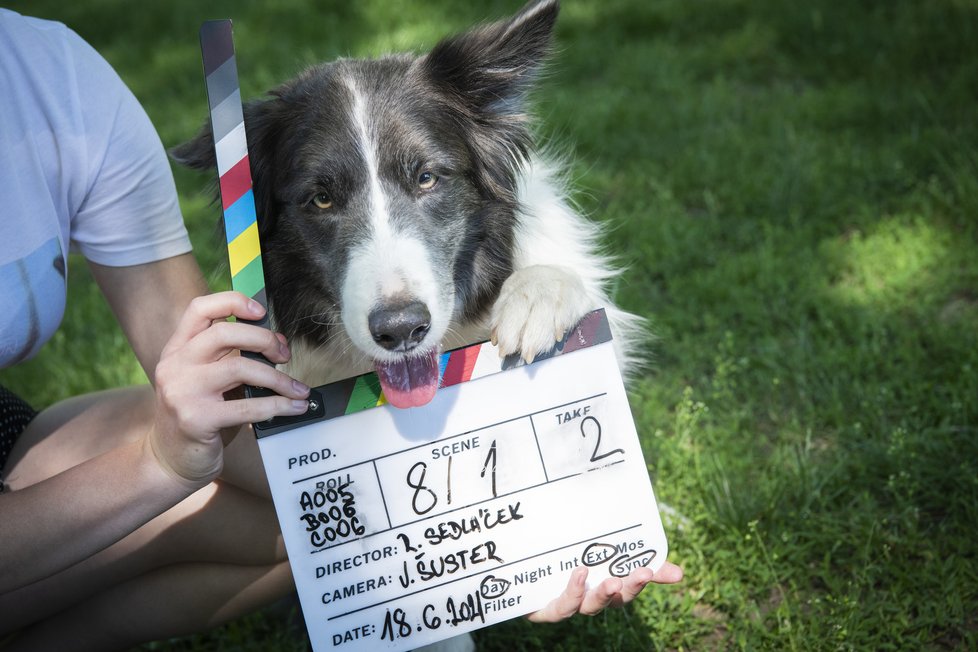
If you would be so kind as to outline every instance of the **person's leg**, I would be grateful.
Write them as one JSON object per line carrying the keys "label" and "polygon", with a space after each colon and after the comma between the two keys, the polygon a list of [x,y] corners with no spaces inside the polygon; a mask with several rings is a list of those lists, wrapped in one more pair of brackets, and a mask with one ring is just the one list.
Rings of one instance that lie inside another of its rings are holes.
{"label": "person's leg", "polygon": [[[274,512],[270,503],[223,483],[213,483],[110,547],[55,575],[0,596],[0,612],[3,616],[0,632],[45,618],[93,595],[162,567],[182,563],[229,563],[245,566],[263,567],[287,559]],[[164,596],[160,604],[170,603]]]}
{"label": "person's leg", "polygon": [[67,650],[100,652],[126,649],[141,642],[185,635],[213,628],[240,614],[254,610],[280,595],[292,585],[288,562],[267,566],[241,566],[230,564],[180,564],[161,568],[116,586],[21,632],[5,651]]}
{"label": "person's leg", "polygon": [[[86,394],[57,403],[36,416],[14,444],[4,471],[4,476],[12,488],[27,486],[144,435],[153,418],[154,395],[150,386],[136,386]],[[226,448],[222,479],[257,496],[271,498],[254,434],[250,427],[245,427]]]}
{"label": "person's leg", "polygon": [[[109,596],[114,586],[129,585],[131,593],[141,586],[138,579],[151,576],[159,568],[187,563],[230,564],[261,569],[277,565],[286,558],[272,503],[259,495],[268,490],[255,444],[244,440],[251,437],[250,431],[243,431],[238,438],[243,440],[226,458],[226,471],[245,486],[245,490],[223,481],[214,482],[102,552],[53,576],[0,597],[1,633],[37,621],[96,595]],[[7,465],[6,475],[10,488],[15,491],[53,475],[144,434],[152,419],[153,394],[146,388],[133,388],[83,396],[61,403],[39,414],[18,441]],[[290,580],[264,595],[270,602],[292,588]],[[169,596],[161,596],[153,603],[156,610],[171,608]],[[197,586],[197,591],[209,591],[214,583]],[[153,583],[148,583],[145,590],[152,590]],[[220,592],[212,599],[219,601]]]}
{"label": "person's leg", "polygon": [[4,468],[4,477],[9,489],[16,490],[53,476],[88,459],[143,436],[152,422],[153,395],[147,387],[132,387],[82,395],[62,401],[42,411],[31,421],[15,443]]}

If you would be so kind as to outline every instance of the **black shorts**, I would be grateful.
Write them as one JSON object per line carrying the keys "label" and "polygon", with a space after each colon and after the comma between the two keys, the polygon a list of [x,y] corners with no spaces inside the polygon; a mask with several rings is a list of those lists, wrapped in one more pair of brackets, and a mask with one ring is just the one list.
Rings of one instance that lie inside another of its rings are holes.
{"label": "black shorts", "polygon": [[33,408],[14,393],[0,385],[0,492],[3,492],[3,469],[15,442],[37,413]]}

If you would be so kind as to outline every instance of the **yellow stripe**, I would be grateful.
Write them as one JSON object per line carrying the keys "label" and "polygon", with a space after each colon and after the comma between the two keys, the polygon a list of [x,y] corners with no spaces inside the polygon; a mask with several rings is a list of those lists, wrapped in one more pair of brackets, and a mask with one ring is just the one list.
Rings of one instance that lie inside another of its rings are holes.
{"label": "yellow stripe", "polygon": [[260,249],[257,224],[256,221],[235,238],[232,242],[228,244],[228,251],[230,267],[230,272],[232,277],[238,274],[238,272],[260,255]]}
{"label": "yellow stripe", "polygon": [[386,398],[383,393],[381,393],[377,401],[376,406],[380,406],[386,404],[387,402]]}

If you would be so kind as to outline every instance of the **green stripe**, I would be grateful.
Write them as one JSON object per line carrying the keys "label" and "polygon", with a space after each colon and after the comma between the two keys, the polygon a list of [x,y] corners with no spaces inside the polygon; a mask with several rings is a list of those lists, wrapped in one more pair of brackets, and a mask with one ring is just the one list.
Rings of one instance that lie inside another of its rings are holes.
{"label": "green stripe", "polygon": [[345,414],[349,414],[370,408],[375,407],[381,394],[381,387],[376,374],[371,373],[357,378],[350,398],[347,407]]}
{"label": "green stripe", "polygon": [[253,297],[263,290],[265,286],[261,256],[259,255],[240,271],[236,275],[232,277],[232,288],[244,294],[249,297]]}

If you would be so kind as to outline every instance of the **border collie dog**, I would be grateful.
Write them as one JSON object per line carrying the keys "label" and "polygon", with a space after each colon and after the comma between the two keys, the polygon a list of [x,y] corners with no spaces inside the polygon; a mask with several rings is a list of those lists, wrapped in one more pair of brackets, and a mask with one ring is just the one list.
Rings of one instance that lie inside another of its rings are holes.
{"label": "border collie dog", "polygon": [[[558,9],[556,0],[530,3],[515,16],[443,40],[425,55],[394,55],[372,60],[343,59],[311,68],[244,108],[267,289],[274,327],[288,337],[294,353],[289,373],[313,386],[375,369],[388,402],[399,408],[419,406],[431,400],[437,388],[439,352],[491,338],[503,355],[518,353],[527,361],[548,350],[591,308],[606,308],[624,369],[635,334],[641,329],[640,319],[614,307],[607,287],[618,273],[599,251],[597,227],[572,208],[558,165],[534,148],[526,98],[547,54]],[[173,150],[176,161],[198,169],[215,170],[213,138],[207,126],[193,140]]]}

